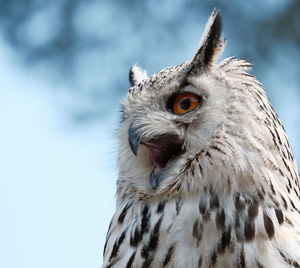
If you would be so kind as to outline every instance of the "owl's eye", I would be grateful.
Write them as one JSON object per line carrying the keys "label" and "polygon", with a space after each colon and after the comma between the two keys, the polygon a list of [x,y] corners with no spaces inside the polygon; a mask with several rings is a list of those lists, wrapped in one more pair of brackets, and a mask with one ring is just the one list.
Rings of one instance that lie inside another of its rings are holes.
{"label": "owl's eye", "polygon": [[194,110],[199,104],[200,103],[199,98],[198,96],[192,93],[181,93],[175,96],[176,97],[171,98],[169,105],[168,105],[172,111],[176,114],[183,114],[190,111]]}

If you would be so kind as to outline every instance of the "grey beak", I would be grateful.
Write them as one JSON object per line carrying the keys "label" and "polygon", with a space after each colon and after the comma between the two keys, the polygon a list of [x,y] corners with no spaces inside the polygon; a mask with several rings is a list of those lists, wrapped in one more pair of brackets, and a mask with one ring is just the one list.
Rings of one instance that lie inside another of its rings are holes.
{"label": "grey beak", "polygon": [[138,130],[135,126],[134,122],[132,122],[129,127],[128,132],[128,139],[130,147],[132,151],[135,155],[137,155],[137,151],[140,143],[141,141],[141,136],[138,131]]}

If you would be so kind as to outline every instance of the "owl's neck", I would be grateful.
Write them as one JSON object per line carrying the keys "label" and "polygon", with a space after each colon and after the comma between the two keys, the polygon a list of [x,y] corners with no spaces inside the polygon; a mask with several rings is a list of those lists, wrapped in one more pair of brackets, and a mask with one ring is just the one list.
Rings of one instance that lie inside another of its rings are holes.
{"label": "owl's neck", "polygon": [[[282,230],[288,230],[293,224],[289,214],[273,207],[266,207],[262,201],[257,201],[244,193],[239,192],[222,199],[217,195],[206,189],[198,196],[194,195],[168,198],[124,201],[119,204],[108,233],[108,242],[106,250],[112,252],[105,255],[114,258],[114,249],[119,242],[118,256],[125,267],[131,254],[135,254],[135,265],[141,267],[147,261],[154,267],[162,267],[164,263],[178,267],[198,267],[198,263],[202,263],[202,267],[231,267],[235,263],[239,263],[241,267],[270,267],[276,260],[282,263],[283,257],[288,261],[297,261],[285,247],[286,240],[281,235]],[[187,255],[189,260],[188,265],[186,261]],[[130,254],[125,253],[130,248]],[[300,249],[299,245],[294,245]],[[286,267],[282,265],[277,267]]]}

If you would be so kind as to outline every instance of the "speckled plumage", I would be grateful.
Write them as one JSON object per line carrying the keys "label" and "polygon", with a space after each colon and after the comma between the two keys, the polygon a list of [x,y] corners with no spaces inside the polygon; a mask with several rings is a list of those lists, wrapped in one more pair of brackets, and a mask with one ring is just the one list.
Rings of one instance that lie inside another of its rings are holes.
{"label": "speckled plumage", "polygon": [[[118,161],[119,175],[117,186],[117,207],[109,228],[105,245],[103,267],[183,267],[187,268],[200,267],[249,267],[267,268],[300,267],[300,190],[298,170],[286,134],[261,85],[256,78],[247,72],[252,67],[247,61],[229,58],[216,65],[216,60],[223,50],[225,42],[221,36],[221,20],[218,12],[214,11],[208,22],[197,52],[193,60],[174,67],[167,68],[149,78],[144,70],[136,66],[131,69],[130,76],[131,87],[127,96],[123,102],[123,121],[120,128]],[[169,98],[181,92],[190,92],[201,97],[201,103],[192,111],[179,115],[171,111],[168,106]],[[163,165],[155,162],[159,156],[150,156],[158,150],[167,160]],[[174,150],[172,157],[168,155],[168,150]]]}

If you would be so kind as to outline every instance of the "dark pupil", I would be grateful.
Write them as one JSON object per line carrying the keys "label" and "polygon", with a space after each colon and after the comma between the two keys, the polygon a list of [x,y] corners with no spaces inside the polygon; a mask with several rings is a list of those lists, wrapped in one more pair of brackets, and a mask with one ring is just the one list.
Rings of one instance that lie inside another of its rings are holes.
{"label": "dark pupil", "polygon": [[191,104],[190,100],[188,98],[184,98],[181,102],[180,105],[183,110],[188,110],[190,108]]}

